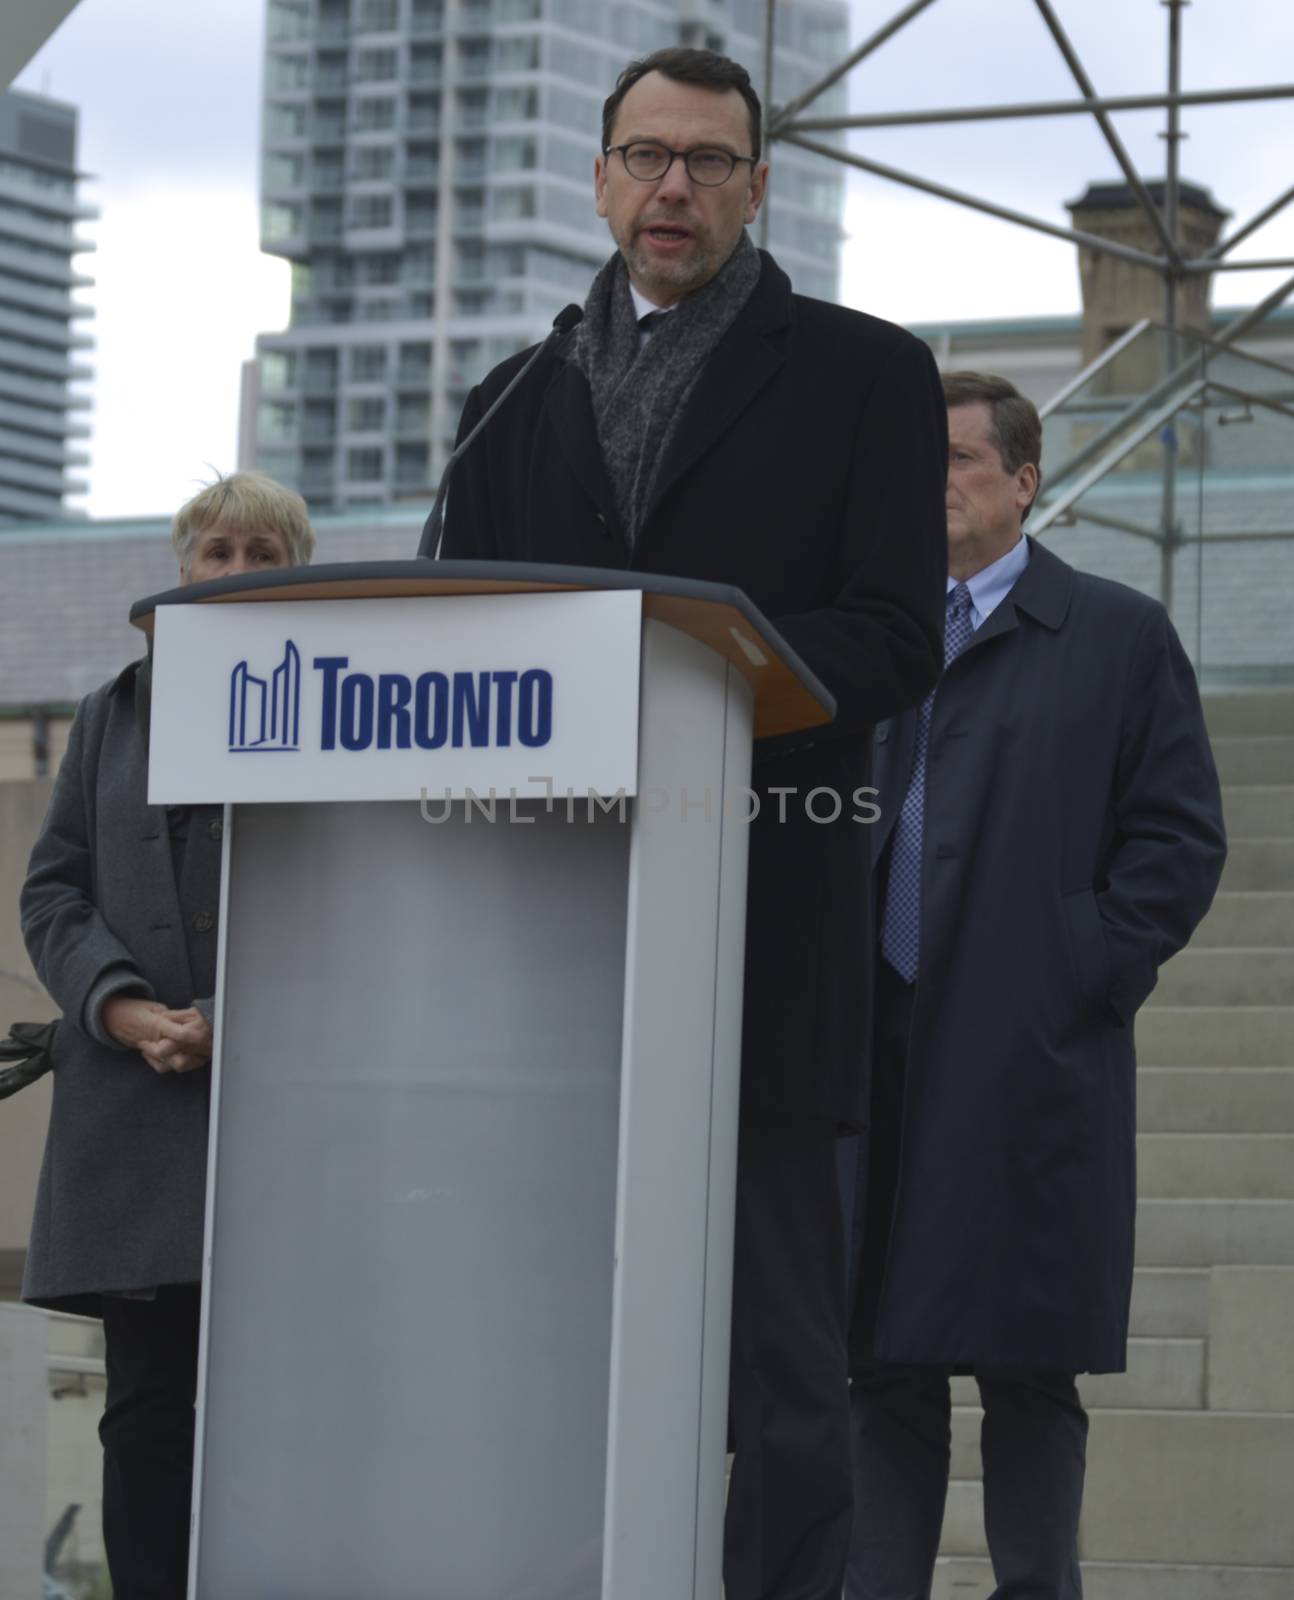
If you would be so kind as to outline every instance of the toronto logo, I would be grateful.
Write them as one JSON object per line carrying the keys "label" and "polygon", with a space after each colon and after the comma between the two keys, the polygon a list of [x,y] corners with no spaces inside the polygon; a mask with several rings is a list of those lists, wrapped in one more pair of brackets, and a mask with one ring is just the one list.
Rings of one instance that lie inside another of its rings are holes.
{"label": "toronto logo", "polygon": [[230,681],[229,722],[229,748],[230,752],[298,751],[300,747],[301,662],[297,647],[289,639],[286,643],[282,661],[267,679],[252,675],[245,659],[232,670]]}

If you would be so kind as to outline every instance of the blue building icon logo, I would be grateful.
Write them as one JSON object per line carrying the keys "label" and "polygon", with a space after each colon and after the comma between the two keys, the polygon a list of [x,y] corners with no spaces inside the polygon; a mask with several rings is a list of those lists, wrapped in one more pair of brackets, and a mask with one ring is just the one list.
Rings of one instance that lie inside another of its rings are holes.
{"label": "blue building icon logo", "polygon": [[298,648],[289,639],[286,643],[283,659],[267,680],[251,674],[245,659],[234,668],[230,680],[229,725],[229,751],[237,753],[272,751],[299,751],[301,668]]}

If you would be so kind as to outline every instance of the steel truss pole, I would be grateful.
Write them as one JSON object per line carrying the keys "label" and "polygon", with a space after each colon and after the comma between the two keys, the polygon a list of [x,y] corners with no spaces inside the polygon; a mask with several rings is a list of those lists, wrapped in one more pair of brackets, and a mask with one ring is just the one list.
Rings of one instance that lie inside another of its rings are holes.
{"label": "steel truss pole", "polygon": [[[1168,371],[1175,370],[1179,364],[1178,327],[1182,259],[1176,250],[1180,205],[1180,106],[1171,102],[1180,92],[1181,44],[1181,8],[1190,0],[1160,0],[1169,11],[1168,80],[1169,98],[1166,138],[1165,223],[1174,245],[1164,271],[1164,297]],[[1162,434],[1163,470],[1161,509],[1161,601],[1171,614],[1174,585],[1175,550],[1181,534],[1176,515],[1176,478],[1179,442],[1176,430],[1170,422]]]}
{"label": "steel truss pole", "polygon": [[829,146],[796,135],[782,134],[782,141],[847,164],[874,175],[1013,223],[1128,262],[1163,272],[1165,260],[1133,247],[1037,218],[865,158],[854,153]]}
{"label": "steel truss pole", "polygon": [[1256,231],[1294,199],[1294,187],[1293,185],[1257,214],[1250,221],[1213,247],[1204,259],[1218,261],[1236,245]]}
{"label": "steel truss pole", "polygon": [[[1090,114],[1098,109],[1103,112],[1153,110],[1175,104],[1180,107],[1217,105],[1240,102],[1271,101],[1294,98],[1294,85],[1280,85],[1263,88],[1183,92],[1175,96],[1160,94],[1153,95],[1102,97],[1094,100],[1018,102],[906,112],[883,112],[837,117],[798,118],[784,127],[787,132],[812,132],[932,125],[962,122],[1019,119]],[[1292,190],[1282,204],[1294,195]]]}
{"label": "steel truss pole", "polygon": [[836,68],[782,108],[773,125],[773,134],[779,137],[781,128],[809,104],[833,86],[857,65],[932,4],[935,0],[913,0],[910,4],[874,33]]}
{"label": "steel truss pole", "polygon": [[[773,126],[775,121],[773,107],[776,20],[776,0],[765,0],[763,48],[764,53],[762,90],[763,94],[762,107],[764,122],[763,156],[767,157],[767,147],[771,143]],[[766,188],[759,219],[759,245],[766,249],[769,242],[771,222],[769,206],[770,194]]]}
{"label": "steel truss pole", "polygon": [[1218,333],[1215,343],[1232,344],[1251,328],[1262,322],[1271,311],[1277,308],[1294,294],[1294,275],[1272,291],[1258,304],[1244,312]]}
{"label": "steel truss pole", "polygon": [[1072,74],[1126,179],[1158,235],[1166,255],[1176,268],[1182,265],[1177,243],[1122,143],[1107,114],[1095,107],[1099,98],[1093,85],[1048,0],[1033,0]]}
{"label": "steel truss pole", "polygon": [[[1124,439],[1114,460],[1100,460],[1043,513],[1038,532],[1058,520],[1110,467],[1155,434],[1207,387],[1206,378],[1189,379],[1198,358],[1178,359],[1178,294],[1185,279],[1214,272],[1278,268],[1294,264],[1286,261],[1235,262],[1223,258],[1294,200],[1293,185],[1227,238],[1199,257],[1185,259],[1177,236],[1180,213],[1180,113],[1183,107],[1293,99],[1294,84],[1184,92],[1181,88],[1181,11],[1191,0],[1159,0],[1169,10],[1167,91],[1159,94],[1099,97],[1049,0],[1033,0],[1084,97],[1081,101],[1052,101],[801,118],[802,111],[935,1],[913,0],[831,71],[776,114],[766,105],[768,141],[776,139],[895,183],[1160,274],[1169,334],[1168,371],[1129,411],[1083,447],[1060,474],[1066,480],[1096,459],[1134,419],[1141,419],[1131,437]],[[819,141],[805,135],[877,128],[1079,115],[1092,115],[1164,250],[1162,256],[1045,221]],[[1168,111],[1165,209],[1160,210],[1110,122],[1109,112],[1161,109]],[[1166,603],[1172,599],[1172,547],[1185,542],[1175,523],[1175,460],[1166,440],[1163,499],[1159,531],[1126,528],[1160,543],[1164,558],[1162,589]],[[1226,345],[1240,338],[1294,294],[1293,276],[1226,327],[1212,343]],[[773,0],[767,0],[765,79],[771,84]],[[1180,383],[1186,388],[1163,403]]]}
{"label": "steel truss pole", "polygon": [[1213,260],[1206,257],[1196,259],[1187,260],[1183,265],[1183,273],[1187,275],[1205,275],[1217,272],[1231,272],[1261,270],[1282,270],[1294,267],[1294,258],[1263,259],[1239,261]]}

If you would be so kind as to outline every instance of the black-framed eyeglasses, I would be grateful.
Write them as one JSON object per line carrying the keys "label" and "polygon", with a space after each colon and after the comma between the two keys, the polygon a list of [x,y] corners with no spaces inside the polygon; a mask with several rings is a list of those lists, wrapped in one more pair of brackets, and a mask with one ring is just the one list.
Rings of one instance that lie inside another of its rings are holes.
{"label": "black-framed eyeglasses", "polygon": [[752,156],[736,155],[719,147],[701,146],[688,150],[674,150],[653,141],[635,141],[604,149],[604,157],[620,152],[627,174],[640,181],[653,182],[662,179],[677,159],[683,160],[690,180],[702,187],[717,187],[729,180],[739,160],[750,163],[753,171],[758,159]]}

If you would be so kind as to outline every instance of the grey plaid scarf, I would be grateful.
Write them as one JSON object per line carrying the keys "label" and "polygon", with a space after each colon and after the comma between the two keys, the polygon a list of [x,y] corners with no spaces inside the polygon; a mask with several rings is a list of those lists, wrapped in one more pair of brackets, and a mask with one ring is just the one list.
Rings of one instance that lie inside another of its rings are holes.
{"label": "grey plaid scarf", "polygon": [[753,292],[761,271],[761,258],[744,229],[731,256],[713,279],[683,300],[660,324],[639,354],[640,334],[623,259],[618,252],[599,271],[586,302],[584,318],[577,329],[574,359],[590,384],[598,438],[626,543],[631,550],[637,542],[659,468],[684,407],[702,368]]}

